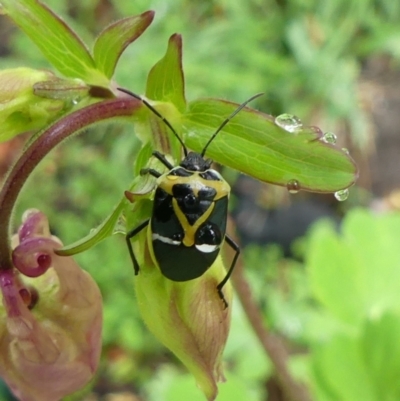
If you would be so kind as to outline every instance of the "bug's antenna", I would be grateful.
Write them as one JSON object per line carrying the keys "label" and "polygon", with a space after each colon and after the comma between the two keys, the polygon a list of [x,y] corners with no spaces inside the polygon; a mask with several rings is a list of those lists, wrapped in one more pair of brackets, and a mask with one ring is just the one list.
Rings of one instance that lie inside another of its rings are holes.
{"label": "bug's antenna", "polygon": [[177,133],[176,131],[165,117],[160,114],[147,100],[136,94],[126,89],[122,88],[118,88],[116,89],[131,96],[143,102],[144,105],[148,107],[151,111],[163,121],[172,132],[178,140],[180,143],[183,149],[185,157],[187,157],[188,153],[187,149],[181,138]]}
{"label": "bug's antenna", "polygon": [[265,93],[258,93],[247,100],[240,105],[230,116],[226,118],[215,132],[208,141],[202,151],[201,156],[204,157],[207,149],[210,144],[226,124],[237,114],[250,102],[255,99],[263,95]]}

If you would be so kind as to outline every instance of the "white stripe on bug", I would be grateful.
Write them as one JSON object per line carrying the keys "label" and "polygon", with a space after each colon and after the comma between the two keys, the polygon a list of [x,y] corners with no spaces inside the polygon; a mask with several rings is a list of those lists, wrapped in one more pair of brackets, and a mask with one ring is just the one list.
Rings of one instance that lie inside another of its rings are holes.
{"label": "white stripe on bug", "polygon": [[162,236],[156,233],[152,233],[152,239],[153,241],[158,240],[164,243],[177,246],[181,245],[181,241],[177,241],[167,237]]}

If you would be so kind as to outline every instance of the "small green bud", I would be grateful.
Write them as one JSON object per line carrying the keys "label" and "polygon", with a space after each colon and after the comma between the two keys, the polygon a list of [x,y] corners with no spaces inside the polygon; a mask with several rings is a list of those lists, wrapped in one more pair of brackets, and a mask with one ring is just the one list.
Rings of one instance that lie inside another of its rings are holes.
{"label": "small green bud", "polygon": [[1,128],[0,137],[0,141],[5,141],[23,132],[41,129],[46,125],[50,123],[61,115],[61,113],[71,109],[75,103],[88,93],[88,88],[84,83],[78,80],[57,78],[55,75],[48,71],[37,70],[26,68],[14,68],[0,71],[0,124]]}
{"label": "small green bud", "polygon": [[50,80],[38,82],[33,85],[33,91],[35,95],[45,98],[50,99],[57,99],[66,101],[71,103],[74,105],[78,103],[84,97],[88,96],[90,88],[83,81],[79,79],[65,78],[67,79],[55,78]]}

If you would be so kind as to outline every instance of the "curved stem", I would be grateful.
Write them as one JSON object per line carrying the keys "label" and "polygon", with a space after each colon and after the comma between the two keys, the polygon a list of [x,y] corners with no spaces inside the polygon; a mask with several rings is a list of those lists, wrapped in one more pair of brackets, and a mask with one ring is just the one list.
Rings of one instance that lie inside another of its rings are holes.
{"label": "curved stem", "polygon": [[96,103],[85,107],[70,114],[56,122],[44,131],[24,152],[8,174],[0,193],[0,270],[3,270],[12,268],[9,234],[10,223],[13,209],[18,196],[27,179],[37,165],[48,153],[51,150],[63,140],[83,129],[91,125],[111,118],[132,116],[133,112],[142,105],[137,99],[129,98],[117,98]]}
{"label": "curved stem", "polygon": [[[306,387],[295,380],[288,368],[288,362],[290,355],[283,342],[282,338],[270,332],[264,324],[264,319],[259,307],[253,299],[250,287],[243,273],[243,265],[240,258],[231,277],[234,287],[239,298],[244,311],[253,329],[261,344],[274,366],[275,370],[276,376],[283,391],[290,401],[312,401],[311,397]],[[229,225],[232,226],[232,221],[229,221]]]}
{"label": "curved stem", "polygon": [[264,324],[264,320],[259,308],[252,297],[250,287],[243,274],[243,268],[239,262],[238,265],[232,276],[235,289],[238,295],[243,308],[250,323],[262,346],[268,355],[274,366],[277,378],[281,386],[283,391],[291,401],[311,401],[311,398],[306,388],[295,380],[288,369],[287,365],[289,357],[289,353],[280,337],[268,331]]}

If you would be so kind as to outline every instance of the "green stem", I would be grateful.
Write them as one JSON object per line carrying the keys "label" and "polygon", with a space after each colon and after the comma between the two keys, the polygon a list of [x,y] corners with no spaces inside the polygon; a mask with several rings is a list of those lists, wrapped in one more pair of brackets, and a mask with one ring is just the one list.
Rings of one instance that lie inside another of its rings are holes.
{"label": "green stem", "polygon": [[133,98],[117,98],[96,103],[76,111],[58,121],[45,130],[36,140],[32,142],[12,168],[5,181],[0,193],[0,270],[12,269],[10,240],[9,235],[11,218],[15,203],[20,192],[27,179],[39,162],[57,145],[63,140],[83,129],[93,124],[109,119],[119,117],[130,117],[138,107],[141,107],[141,102]]}

